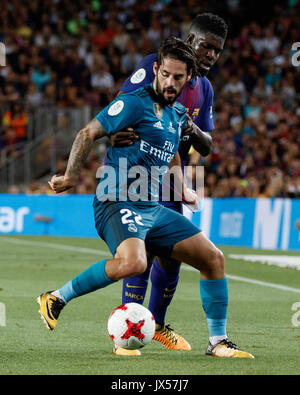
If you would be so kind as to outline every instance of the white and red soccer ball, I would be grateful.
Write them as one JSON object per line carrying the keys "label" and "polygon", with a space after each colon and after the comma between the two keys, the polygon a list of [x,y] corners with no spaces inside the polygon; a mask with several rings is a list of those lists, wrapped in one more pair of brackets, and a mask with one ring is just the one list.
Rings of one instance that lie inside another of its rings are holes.
{"label": "white and red soccer ball", "polygon": [[155,331],[155,320],[152,314],[148,309],[141,305],[136,303],[127,303],[119,306],[113,310],[109,317],[107,326],[108,328],[108,333],[112,341],[119,346],[126,349],[132,350],[141,348],[148,344],[153,338]]}

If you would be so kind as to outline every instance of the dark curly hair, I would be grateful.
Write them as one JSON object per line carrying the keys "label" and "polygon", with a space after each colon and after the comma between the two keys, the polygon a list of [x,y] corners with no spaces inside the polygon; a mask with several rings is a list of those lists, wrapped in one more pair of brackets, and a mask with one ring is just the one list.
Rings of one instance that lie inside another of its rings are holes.
{"label": "dark curly hair", "polygon": [[189,44],[178,38],[173,37],[163,41],[158,49],[157,60],[158,69],[162,63],[163,58],[168,57],[174,59],[179,60],[185,63],[187,67],[187,71],[188,75],[192,70],[192,77],[199,75],[198,65],[197,58],[197,54],[194,48]]}
{"label": "dark curly hair", "polygon": [[228,30],[228,26],[224,20],[225,19],[223,19],[217,15],[210,13],[203,13],[198,15],[194,18],[192,23],[190,27],[190,31],[191,33],[200,32],[205,32],[203,33],[209,32],[221,37],[225,40],[227,36]]}

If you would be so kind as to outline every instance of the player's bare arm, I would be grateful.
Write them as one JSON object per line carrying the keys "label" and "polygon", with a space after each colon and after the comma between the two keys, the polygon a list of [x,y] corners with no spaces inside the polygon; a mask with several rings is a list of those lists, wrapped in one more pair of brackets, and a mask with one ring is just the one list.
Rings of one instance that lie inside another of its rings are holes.
{"label": "player's bare arm", "polygon": [[200,153],[203,157],[209,155],[212,149],[212,138],[209,132],[202,131],[196,124],[192,122],[191,118],[188,115],[188,124],[182,132],[182,135],[189,135],[191,139],[191,142],[196,151]]}
{"label": "player's bare arm", "polygon": [[85,163],[93,145],[94,141],[106,135],[106,133],[102,126],[96,118],[94,118],[82,129],[78,132],[72,146],[68,162],[66,171],[64,175],[54,175],[49,182],[50,187],[57,193],[63,192],[69,189],[75,185],[79,177],[81,171]]}

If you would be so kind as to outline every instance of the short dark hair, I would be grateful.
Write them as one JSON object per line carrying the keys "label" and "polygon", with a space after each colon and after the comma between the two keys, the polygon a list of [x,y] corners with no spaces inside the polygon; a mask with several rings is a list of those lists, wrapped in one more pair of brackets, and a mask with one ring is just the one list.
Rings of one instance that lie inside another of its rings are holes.
{"label": "short dark hair", "polygon": [[197,58],[197,53],[193,47],[189,44],[178,38],[173,37],[167,39],[162,42],[158,50],[157,59],[158,69],[162,63],[164,57],[168,57],[174,59],[179,60],[185,63],[187,67],[188,74],[192,69],[192,77],[199,75],[198,65]]}
{"label": "short dark hair", "polygon": [[203,33],[209,32],[221,37],[225,40],[227,36],[228,30],[228,26],[224,20],[224,19],[220,17],[217,15],[210,13],[203,13],[197,15],[192,22],[191,26],[190,27],[190,32],[205,32]]}

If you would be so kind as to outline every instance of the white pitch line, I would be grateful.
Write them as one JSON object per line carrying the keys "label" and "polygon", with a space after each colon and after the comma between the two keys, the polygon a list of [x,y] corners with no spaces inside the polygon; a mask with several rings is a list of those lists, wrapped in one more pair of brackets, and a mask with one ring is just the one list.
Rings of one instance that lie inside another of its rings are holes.
{"label": "white pitch line", "polygon": [[257,285],[259,285],[267,287],[274,288],[284,291],[300,293],[300,289],[295,288],[281,285],[279,284],[269,283],[257,280],[250,279],[232,275],[227,275],[227,276],[229,279],[238,281],[245,282]]}
{"label": "white pitch line", "polygon": [[[226,274],[226,277],[231,280],[239,281],[256,285],[278,289],[284,291],[300,293],[300,289],[296,288],[294,288],[278,284],[270,283],[243,277],[232,275]],[[192,267],[184,265],[182,265],[183,270],[194,271],[198,271]]]}
{"label": "white pitch line", "polygon": [[[82,253],[97,255],[101,255],[106,256],[111,254],[102,250],[83,248],[74,246],[44,242],[37,241],[21,240],[16,238],[0,236],[0,241],[9,242],[15,244],[32,246],[36,246],[45,247],[64,250],[73,252],[76,251]],[[300,293],[300,289],[290,287],[278,284],[270,283],[252,279],[238,276],[232,275],[227,274],[226,277],[231,280],[238,281],[261,286],[268,287],[284,291]],[[183,264],[182,269],[189,271],[198,271],[192,267]]]}
{"label": "white pitch line", "polygon": [[64,250],[74,252],[75,251],[88,254],[99,255],[107,256],[110,255],[110,252],[106,252],[102,250],[92,249],[73,246],[68,245],[51,243],[45,242],[36,241],[22,240],[16,238],[0,236],[0,241],[2,241],[14,244],[45,247]]}

